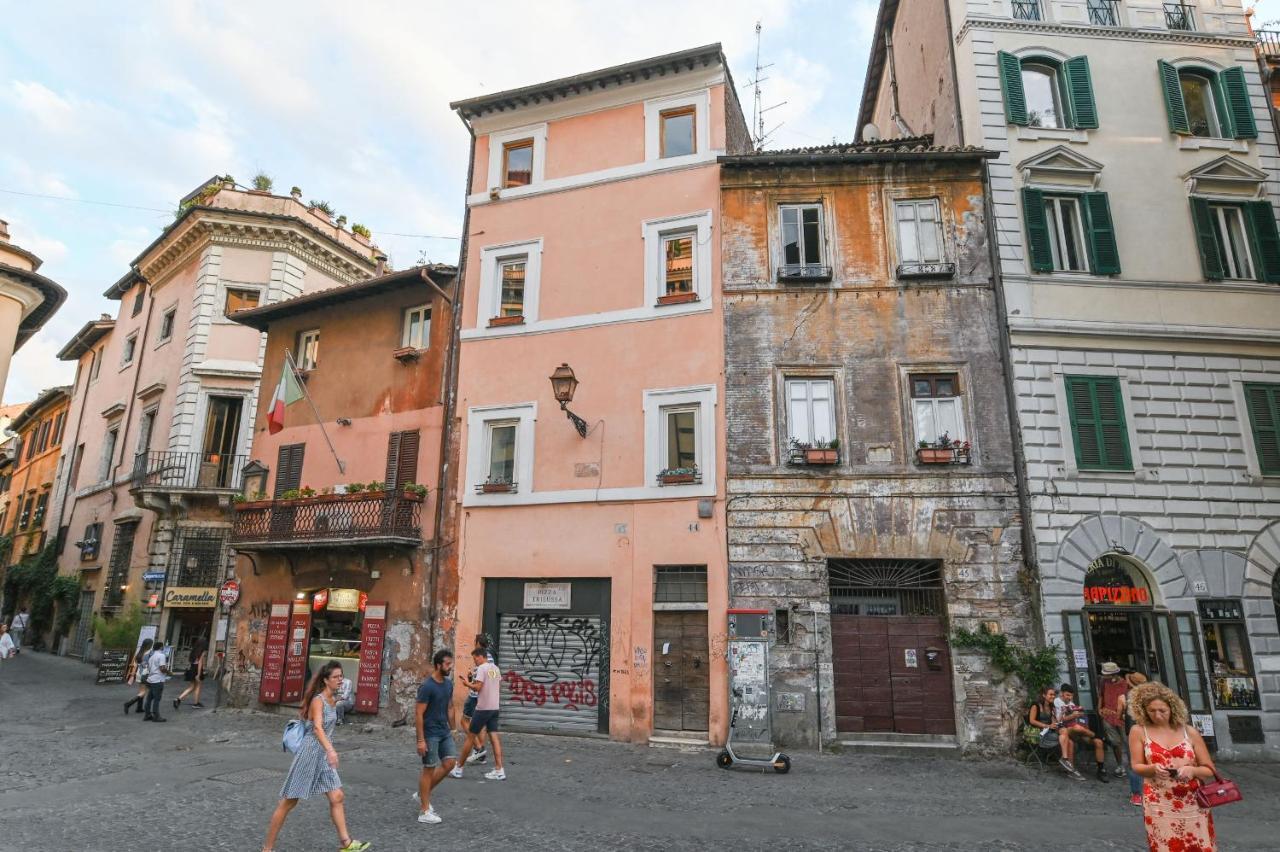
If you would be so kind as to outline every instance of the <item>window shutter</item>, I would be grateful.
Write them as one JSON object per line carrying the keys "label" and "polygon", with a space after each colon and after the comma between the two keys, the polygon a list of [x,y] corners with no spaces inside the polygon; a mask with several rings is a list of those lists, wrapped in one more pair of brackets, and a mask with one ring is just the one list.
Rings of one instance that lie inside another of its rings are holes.
{"label": "window shutter", "polygon": [[389,491],[396,490],[398,475],[398,463],[400,452],[402,432],[394,432],[389,435],[388,442],[384,480]]}
{"label": "window shutter", "polygon": [[1280,240],[1274,210],[1270,202],[1264,201],[1246,203],[1246,214],[1258,261],[1260,280],[1280,284]]}
{"label": "window shutter", "polygon": [[419,447],[419,430],[400,432],[401,437],[397,469],[396,487],[401,488],[406,485],[413,484],[417,482],[417,470]]}
{"label": "window shutter", "polygon": [[1185,105],[1182,94],[1177,68],[1169,63],[1158,59],[1158,66],[1163,90],[1163,94],[1167,112],[1169,127],[1172,132],[1180,134],[1190,134],[1190,126]]}
{"label": "window shutter", "polygon": [[1280,385],[1246,385],[1245,389],[1249,418],[1261,472],[1270,475],[1280,474]]}
{"label": "window shutter", "polygon": [[1087,56],[1077,56],[1066,60],[1062,65],[1073,119],[1072,124],[1076,129],[1096,129],[1099,125],[1096,105],[1093,93],[1089,65]]}
{"label": "window shutter", "polygon": [[1104,192],[1089,192],[1083,194],[1082,199],[1088,225],[1089,239],[1089,252],[1092,271],[1096,274],[1103,275],[1119,274],[1121,270],[1114,227],[1109,207],[1108,195]]}
{"label": "window shutter", "polygon": [[1026,126],[1028,122],[1025,93],[1022,82],[1021,69],[1021,61],[1014,55],[1000,50],[997,56],[1007,121],[1012,124]]}
{"label": "window shutter", "polygon": [[1118,379],[1106,377],[1066,377],[1066,386],[1069,417],[1074,438],[1077,466],[1081,469],[1100,469],[1127,470],[1132,468]]}
{"label": "window shutter", "polygon": [[305,444],[281,445],[278,454],[275,486],[273,494],[274,499],[279,499],[284,492],[300,487]]}
{"label": "window shutter", "polygon": [[1045,210],[1043,192],[1037,189],[1023,188],[1022,193],[1029,257],[1032,270],[1040,272],[1051,272],[1053,268],[1052,254],[1048,224]]}
{"label": "window shutter", "polygon": [[1213,218],[1206,199],[1192,197],[1191,205],[1197,242],[1204,276],[1209,280],[1221,280],[1224,276],[1223,264],[1215,236]]}
{"label": "window shutter", "polygon": [[1227,112],[1230,118],[1234,138],[1257,138],[1257,131],[1244,71],[1242,67],[1237,66],[1224,69],[1218,76]]}

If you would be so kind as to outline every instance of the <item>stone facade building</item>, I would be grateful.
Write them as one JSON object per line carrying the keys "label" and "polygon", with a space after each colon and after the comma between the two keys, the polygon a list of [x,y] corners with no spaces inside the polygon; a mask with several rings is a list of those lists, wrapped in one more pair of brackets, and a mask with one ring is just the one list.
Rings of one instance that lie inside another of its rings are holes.
{"label": "stone facade building", "polygon": [[731,606],[772,610],[778,635],[771,658],[775,737],[781,743],[878,745],[895,738],[942,749],[976,751],[1008,748],[1013,731],[1006,712],[1022,698],[1000,685],[983,656],[948,648],[951,629],[988,627],[1025,642],[1033,628],[1034,589],[1022,571],[1022,536],[1005,368],[983,188],[985,153],[977,149],[933,148],[928,138],[883,145],[837,146],[721,157],[725,314],[728,536]]}
{"label": "stone facade building", "polygon": [[1276,220],[1280,159],[1270,105],[1240,0],[1085,2],[1078,0],[947,0],[943,16],[935,0],[883,0],[859,120],[888,132],[933,133],[939,140],[991,149],[990,186],[1036,544],[1028,559],[1040,577],[1046,638],[1061,650],[1062,673],[1092,707],[1104,661],[1143,671],[1178,688],[1212,745],[1227,757],[1280,759],[1280,628],[1277,624],[1280,556],[1280,241]]}

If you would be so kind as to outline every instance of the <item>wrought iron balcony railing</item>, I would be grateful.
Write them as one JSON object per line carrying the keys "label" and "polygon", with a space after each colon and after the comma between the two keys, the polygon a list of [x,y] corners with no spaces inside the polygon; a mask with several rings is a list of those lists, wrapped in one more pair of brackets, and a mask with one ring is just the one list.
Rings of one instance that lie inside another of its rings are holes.
{"label": "wrought iron balcony railing", "polygon": [[1275,58],[1280,58],[1280,31],[1272,30],[1259,30],[1254,32],[1259,47],[1264,56]]}
{"label": "wrought iron balcony railing", "polygon": [[1193,31],[1195,27],[1193,12],[1193,7],[1187,4],[1165,2],[1164,7],[1166,25],[1170,30]]}
{"label": "wrought iron balcony railing", "polygon": [[1040,0],[1012,0],[1012,17],[1016,20],[1041,21],[1043,17],[1040,4]]}
{"label": "wrought iron balcony railing", "polygon": [[362,493],[325,495],[288,500],[274,500],[235,504],[231,545],[240,549],[256,549],[329,546],[337,547],[367,544],[418,545],[422,540],[421,517],[423,498],[399,493]]}
{"label": "wrought iron balcony railing", "polygon": [[135,458],[132,482],[133,489],[144,489],[210,491],[238,490],[241,483],[241,474],[247,458],[243,455],[214,453],[161,451],[155,452],[139,453]]}
{"label": "wrought iron balcony railing", "polygon": [[1120,26],[1119,0],[1089,0],[1088,7],[1088,12],[1090,23],[1099,26]]}
{"label": "wrought iron balcony railing", "polygon": [[809,264],[785,264],[778,267],[777,272],[777,281],[792,284],[822,283],[831,282],[833,275],[832,266]]}

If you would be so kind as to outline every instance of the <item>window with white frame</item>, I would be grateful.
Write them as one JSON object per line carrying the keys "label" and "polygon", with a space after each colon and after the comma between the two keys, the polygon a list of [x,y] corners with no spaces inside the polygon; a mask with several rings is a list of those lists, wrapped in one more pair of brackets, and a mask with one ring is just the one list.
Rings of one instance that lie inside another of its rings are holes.
{"label": "window with white frame", "polygon": [[779,214],[782,245],[782,257],[784,265],[789,268],[820,266],[824,264],[823,212],[821,204],[789,204],[780,206]]}
{"label": "window with white frame", "polygon": [[486,485],[507,486],[515,486],[517,441],[519,422],[514,420],[503,420],[486,422],[486,450],[487,466]]}
{"label": "window with white frame", "polygon": [[503,143],[502,187],[506,188],[529,185],[533,180],[534,144],[533,138],[526,138]]}
{"label": "window with white frame", "polygon": [[702,90],[645,101],[645,161],[650,162],[666,160],[687,160],[696,156],[712,154],[709,129],[710,99],[709,90]]}
{"label": "window with white frame", "polygon": [[477,325],[482,328],[531,325],[537,321],[538,291],[542,245],[541,238],[527,241],[486,247],[481,250],[481,276],[478,301]]}
{"label": "window with white frame", "polygon": [[933,447],[960,444],[967,440],[958,376],[954,373],[918,373],[909,376],[916,445]]}
{"label": "window with white frame", "polygon": [[645,245],[645,260],[644,264],[646,305],[683,305],[683,308],[668,308],[673,311],[702,309],[709,306],[710,252],[707,248],[711,238],[712,216],[709,210],[698,213],[643,222],[642,229]]}
{"label": "window with white frame", "polygon": [[133,362],[135,355],[138,335],[136,332],[127,337],[124,343],[122,354],[122,366],[127,366]]}
{"label": "window with white frame", "polygon": [[96,381],[100,375],[101,366],[105,353],[105,347],[101,347],[94,351],[92,357],[91,376],[90,381]]}
{"label": "window with white frame", "polygon": [[663,407],[662,412],[661,454],[664,473],[692,473],[698,469],[699,429],[700,410],[698,405]]}
{"label": "window with white frame", "polygon": [[694,105],[690,104],[660,111],[659,122],[660,158],[685,156],[696,153],[697,149],[696,134],[696,110]]}
{"label": "window with white frame", "polygon": [[943,242],[938,199],[920,200],[907,199],[895,201],[894,205],[898,243],[899,259],[901,263],[941,263],[944,259]]}
{"label": "window with white frame", "polygon": [[696,237],[695,232],[682,232],[662,236],[663,268],[662,297],[678,297],[695,294],[694,283],[694,244]]}
{"label": "window with white frame", "polygon": [[404,313],[401,346],[405,348],[424,349],[428,347],[430,338],[430,331],[431,309],[429,305],[422,305],[407,309]]}
{"label": "window with white frame", "polygon": [[499,261],[499,294],[497,318],[520,318],[524,316],[525,293],[525,284],[527,272],[527,258],[520,256]]}
{"label": "window with white frame", "polygon": [[1209,208],[1214,236],[1222,266],[1223,276],[1227,279],[1252,280],[1256,278],[1254,263],[1249,243],[1248,230],[1242,207],[1232,204],[1210,204]]}
{"label": "window with white frame", "polygon": [[1054,271],[1085,271],[1089,266],[1085,247],[1084,234],[1078,199],[1072,196],[1059,196],[1045,195],[1044,202]]}
{"label": "window with white frame", "polygon": [[547,137],[547,124],[538,124],[488,134],[489,156],[485,188],[490,191],[534,189],[544,178]]}
{"label": "window with white frame", "polygon": [[819,448],[829,445],[836,437],[836,425],[834,391],[834,381],[829,378],[786,378],[786,384],[788,440],[807,446]]}
{"label": "window with white frame", "polygon": [[318,353],[320,338],[320,331],[316,329],[300,331],[297,338],[297,355],[295,361],[297,369],[305,371],[315,369],[318,365]]}

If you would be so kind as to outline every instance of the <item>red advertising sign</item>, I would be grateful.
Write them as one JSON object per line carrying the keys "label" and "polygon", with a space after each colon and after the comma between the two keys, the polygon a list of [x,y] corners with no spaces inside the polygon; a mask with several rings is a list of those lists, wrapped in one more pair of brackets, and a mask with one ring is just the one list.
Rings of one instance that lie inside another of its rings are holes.
{"label": "red advertising sign", "polygon": [[291,604],[286,602],[272,602],[266,632],[263,654],[259,701],[265,704],[280,704]]}
{"label": "red advertising sign", "polygon": [[309,601],[303,600],[293,602],[285,651],[284,673],[281,702],[286,704],[300,702],[306,686],[307,668],[311,619],[311,611]]}
{"label": "red advertising sign", "polygon": [[239,581],[233,578],[229,578],[222,584],[219,594],[219,599],[225,609],[231,609],[238,602],[240,595],[240,586]]}
{"label": "red advertising sign", "polygon": [[368,601],[365,606],[361,639],[359,667],[356,682],[356,696],[355,709],[362,712],[376,713],[379,706],[381,665],[385,640],[387,602],[378,602]]}

